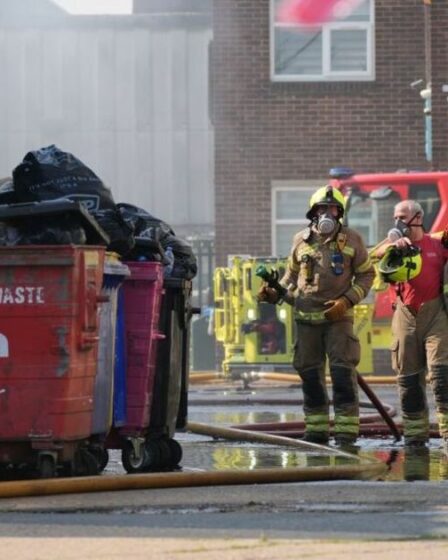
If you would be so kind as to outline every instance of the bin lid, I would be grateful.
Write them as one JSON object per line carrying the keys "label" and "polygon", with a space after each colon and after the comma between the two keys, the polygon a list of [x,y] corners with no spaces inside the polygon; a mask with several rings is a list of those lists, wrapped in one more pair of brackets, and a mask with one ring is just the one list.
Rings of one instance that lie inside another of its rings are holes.
{"label": "bin lid", "polygon": [[106,275],[126,277],[130,276],[131,274],[130,270],[128,266],[118,261],[117,262],[113,261],[108,261],[107,257],[104,266],[104,274]]}
{"label": "bin lid", "polygon": [[107,233],[102,228],[95,219],[81,203],[65,199],[58,199],[58,200],[0,205],[0,221],[14,220],[14,222],[31,218],[44,218],[68,215],[79,220],[79,224],[83,227],[86,233],[87,241],[90,244],[109,245],[110,239]]}
{"label": "bin lid", "polygon": [[168,277],[170,278],[164,278],[164,280],[163,284],[164,288],[181,289],[188,290],[191,288],[192,284],[191,280],[181,279],[183,278]]}

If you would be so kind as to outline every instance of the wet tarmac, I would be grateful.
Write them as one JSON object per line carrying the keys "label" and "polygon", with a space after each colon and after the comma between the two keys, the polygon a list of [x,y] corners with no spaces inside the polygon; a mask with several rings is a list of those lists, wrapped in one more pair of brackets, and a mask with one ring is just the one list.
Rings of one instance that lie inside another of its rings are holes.
{"label": "wet tarmac", "polygon": [[[290,387],[262,385],[244,389],[236,382],[233,386],[192,388],[190,392],[189,421],[225,427],[249,424],[304,421],[298,402],[301,398],[301,389],[294,386]],[[270,445],[234,442],[186,433],[177,433],[175,437],[183,447],[182,471],[213,471],[292,467],[331,466],[353,464],[358,464],[358,460],[341,457],[325,452],[307,452],[300,450]],[[379,459],[388,465],[387,475],[380,480],[385,482],[414,481],[426,481],[437,482],[448,479],[448,458],[441,452],[439,439],[431,439],[429,447],[416,450],[405,449],[402,442],[398,443],[391,437],[360,438],[357,446],[349,451],[361,457]],[[382,401],[399,410],[396,388],[392,386],[371,386]],[[105,474],[117,474],[123,471],[119,452],[112,451]],[[371,404],[361,407],[363,415],[372,415]],[[431,421],[436,421],[432,405]],[[398,413],[395,421],[401,420]]]}
{"label": "wet tarmac", "polygon": [[[336,455],[328,450],[311,451],[282,446],[223,440],[185,432],[176,432],[175,437],[182,447],[183,458],[178,469],[185,472],[229,471],[300,467],[327,467],[359,464],[358,458],[380,460],[388,465],[387,474],[381,478],[381,482],[420,481],[438,482],[448,480],[448,458],[441,452],[439,439],[431,439],[428,448],[409,450],[404,448],[403,442],[397,443],[393,437],[359,438],[358,445],[347,450],[357,456],[352,459]],[[284,384],[276,385],[266,382],[244,387],[240,382],[190,388],[189,403],[188,415],[189,421],[221,427],[267,423],[302,422],[303,418],[300,403],[302,396],[300,386]],[[395,385],[379,385],[371,387],[383,403],[396,410],[395,422],[400,421],[397,391]],[[121,452],[110,449],[108,464],[103,475],[126,474],[121,462]],[[366,398],[361,396],[362,400],[361,412],[363,417],[370,416],[376,412]],[[13,472],[2,478],[11,480],[29,478],[26,474]],[[430,420],[435,421],[434,407],[429,394]]]}
{"label": "wet tarmac", "polygon": [[[241,559],[309,556],[336,559],[336,548],[340,546],[345,558],[357,558],[361,549],[372,558],[392,559],[404,553],[409,560],[417,558],[445,559],[448,548],[448,467],[438,448],[439,440],[432,440],[429,449],[419,453],[406,454],[402,445],[389,437],[380,439],[360,439],[358,454],[378,458],[390,465],[386,475],[381,481],[339,481],[170,488],[16,498],[0,500],[0,535],[5,558],[43,560],[52,556],[60,559],[120,557],[131,554],[135,558],[200,558],[200,554],[217,559]],[[304,452],[300,449],[219,440],[190,433],[176,433],[176,439],[182,444],[184,456],[180,467],[184,472],[255,469],[271,467],[335,465],[357,460],[334,455],[330,452]],[[242,392],[238,387],[193,389],[190,393],[189,421],[225,426],[246,423],[302,420],[299,389],[290,387],[264,387]],[[397,406],[395,386],[373,388],[383,402]],[[104,476],[124,473],[119,452],[113,451]],[[329,543],[328,555],[323,555],[325,543]],[[413,540],[413,545],[406,548],[405,540]],[[386,543],[382,548],[367,543]],[[229,402],[214,404],[216,398]],[[363,413],[371,414],[372,410],[363,408]],[[21,549],[18,544],[29,543]],[[79,548],[84,542],[86,550]]]}

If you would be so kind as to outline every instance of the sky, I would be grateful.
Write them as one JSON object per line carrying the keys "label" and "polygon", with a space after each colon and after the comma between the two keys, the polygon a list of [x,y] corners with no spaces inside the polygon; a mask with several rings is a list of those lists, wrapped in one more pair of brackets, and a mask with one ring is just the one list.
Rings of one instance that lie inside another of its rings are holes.
{"label": "sky", "polygon": [[128,14],[132,13],[133,4],[133,0],[53,0],[54,3],[58,5],[63,9],[72,14]]}

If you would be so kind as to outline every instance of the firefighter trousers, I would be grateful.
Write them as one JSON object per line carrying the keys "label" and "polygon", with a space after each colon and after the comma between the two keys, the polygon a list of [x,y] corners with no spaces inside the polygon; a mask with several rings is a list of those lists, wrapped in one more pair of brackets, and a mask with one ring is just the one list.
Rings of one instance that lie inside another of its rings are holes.
{"label": "firefighter trousers", "polygon": [[425,442],[429,435],[429,416],[426,392],[426,376],[427,372],[433,389],[440,432],[443,438],[448,439],[448,317],[441,297],[422,304],[418,312],[398,300],[392,321],[392,329],[393,339],[391,348],[392,366],[397,375],[403,421],[405,440],[410,443],[417,441]]}
{"label": "firefighter trousers", "polygon": [[360,346],[358,338],[353,333],[353,323],[350,319],[322,324],[313,324],[296,322],[296,339],[293,364],[302,380],[302,387],[304,398],[304,410],[307,435],[321,434],[323,440],[329,433],[329,400],[325,380],[325,373],[327,356],[332,384],[334,415],[334,433],[336,438],[343,437],[354,441],[359,434],[359,406],[358,387],[356,377],[356,368],[360,359]]}

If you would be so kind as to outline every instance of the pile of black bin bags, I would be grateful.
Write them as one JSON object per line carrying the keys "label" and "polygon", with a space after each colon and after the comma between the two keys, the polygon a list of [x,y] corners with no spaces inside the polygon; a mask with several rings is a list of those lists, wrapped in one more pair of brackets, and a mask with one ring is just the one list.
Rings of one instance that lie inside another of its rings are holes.
{"label": "pile of black bin bags", "polygon": [[[40,244],[97,244],[100,239],[108,250],[116,252],[125,260],[144,261],[159,261],[169,268],[169,276],[191,280],[197,274],[197,262],[191,246],[177,236],[169,225],[141,208],[125,203],[115,203],[110,190],[93,171],[73,155],[52,145],[26,154],[22,162],[13,170],[12,179],[0,179],[0,246]],[[97,235],[91,235],[94,228]]]}

